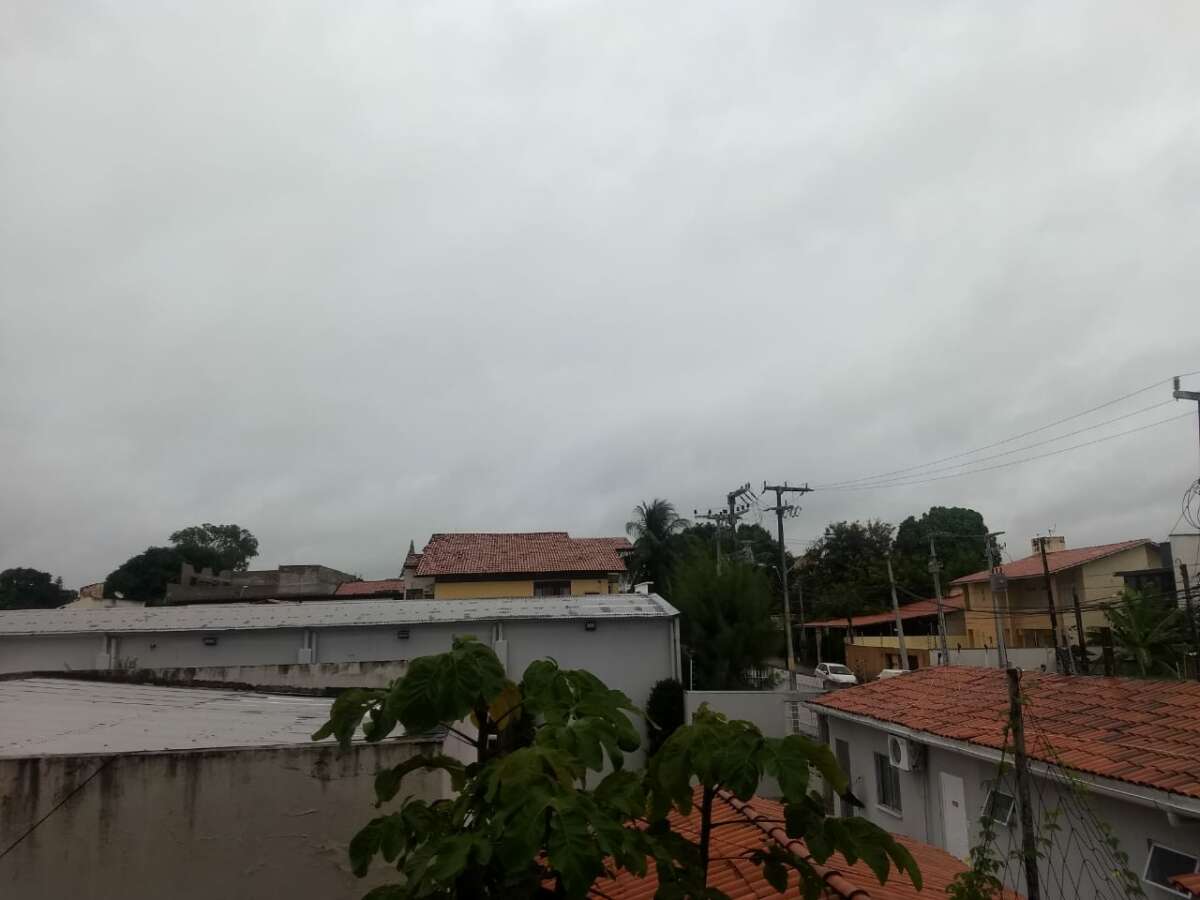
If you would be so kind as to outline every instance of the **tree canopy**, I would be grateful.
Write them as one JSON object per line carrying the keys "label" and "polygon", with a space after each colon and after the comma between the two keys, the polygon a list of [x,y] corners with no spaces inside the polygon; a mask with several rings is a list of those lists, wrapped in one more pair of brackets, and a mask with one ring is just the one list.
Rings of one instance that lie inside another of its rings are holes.
{"label": "tree canopy", "polygon": [[235,524],[218,525],[205,523],[200,525],[183,528],[171,534],[169,539],[185,561],[199,568],[212,568],[215,573],[228,570],[238,572],[247,571],[250,559],[258,555],[258,540],[251,532]]}
{"label": "tree canopy", "polygon": [[64,589],[61,577],[55,578],[49,573],[31,568],[15,567],[0,571],[0,609],[10,610],[21,609],[40,609],[57,608],[74,598],[75,592]]}
{"label": "tree canopy", "polygon": [[813,618],[878,611],[891,601],[885,561],[891,545],[893,527],[876,519],[863,522],[836,522],[827,526],[821,538],[808,549],[801,562],[805,594]]}
{"label": "tree canopy", "polygon": [[984,554],[986,525],[980,513],[970,508],[934,506],[917,518],[910,516],[903,520],[896,531],[893,551],[897,580],[910,590],[924,597],[932,597],[934,593],[933,579],[928,567],[930,538],[934,539],[938,557],[942,564],[941,580],[944,590],[951,580],[986,568]]}
{"label": "tree canopy", "polygon": [[162,600],[165,596],[167,584],[177,579],[184,559],[178,550],[172,547],[150,547],[143,552],[129,559],[106,577],[104,585],[104,597],[120,596],[127,599],[138,600],[153,604]]}
{"label": "tree canopy", "polygon": [[[369,821],[349,843],[350,862],[356,874],[364,876],[377,857],[398,871],[403,881],[370,890],[366,900],[434,898],[586,897],[595,883],[622,869],[642,876],[654,860],[661,898],[727,896],[707,884],[713,797],[723,788],[748,801],[765,774],[777,778],[783,797],[786,834],[806,841],[810,857],[800,858],[779,845],[747,857],[781,891],[793,872],[807,897],[819,895],[825,883],[815,868],[837,850],[852,862],[861,857],[883,882],[893,867],[908,873],[919,890],[922,878],[910,853],[884,830],[863,819],[826,816],[824,799],[810,781],[815,771],[839,792],[848,786],[829,748],[800,736],[768,740],[754,726],[701,709],[694,721],[675,730],[643,773],[625,769],[625,753],[638,749],[640,739],[631,719],[639,714],[624,694],[610,689],[586,670],[564,670],[548,659],[531,662],[518,683],[510,680],[491,649],[471,638],[461,638],[446,653],[414,660],[406,675],[383,689],[350,689],[334,700],[329,721],[314,734],[314,739],[336,736],[344,747],[360,733],[369,743],[384,739],[398,726],[415,735],[442,726],[473,744],[476,760],[468,765],[445,755],[421,754],[375,775],[377,806],[398,801],[391,811]],[[430,802],[403,793],[404,778],[421,769],[448,772],[455,795]],[[698,839],[673,830],[667,814],[692,812],[695,782],[699,783],[701,829]],[[464,719],[473,723],[475,734],[458,731]]]}
{"label": "tree canopy", "polygon": [[680,611],[682,640],[689,650],[696,689],[722,690],[748,687],[746,672],[762,666],[767,658],[780,654],[783,649],[782,633],[771,618],[772,599],[767,570],[749,563],[726,559],[719,568],[712,554],[696,548],[687,558],[678,571],[672,602]]}
{"label": "tree canopy", "polygon": [[678,515],[673,504],[664,499],[657,498],[640,504],[633,510],[633,517],[625,526],[634,548],[632,568],[635,581],[650,581],[654,590],[664,596],[669,596],[673,571],[682,547],[680,536],[690,524]]}
{"label": "tree canopy", "polygon": [[[1125,590],[1115,604],[1105,610],[1121,674],[1148,677],[1158,676],[1177,677],[1186,653],[1189,634],[1187,617],[1169,597],[1151,597],[1137,591]],[[1092,640],[1099,643],[1100,635],[1093,634]]]}

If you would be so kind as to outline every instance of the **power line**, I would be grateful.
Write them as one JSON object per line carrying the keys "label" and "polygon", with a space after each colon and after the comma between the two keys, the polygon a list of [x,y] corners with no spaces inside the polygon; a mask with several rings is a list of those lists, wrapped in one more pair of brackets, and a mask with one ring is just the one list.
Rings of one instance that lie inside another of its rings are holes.
{"label": "power line", "polygon": [[[1128,393],[1114,399],[1039,427],[984,445],[925,463],[891,471],[815,486],[819,489],[829,489],[862,481],[882,479],[917,471],[965,457],[1015,441],[1077,419],[1172,382],[1174,378],[1167,378]],[[1185,373],[1178,377],[1187,377],[1200,373],[1199,369],[1197,372]]]}
{"label": "power line", "polygon": [[[1043,446],[1130,418],[1161,407],[1174,404],[1175,400],[1166,400],[1080,429],[1030,444],[942,468],[936,468],[920,473],[921,477],[951,471]],[[862,486],[873,486],[865,482],[890,481],[896,479],[878,479],[866,478],[854,480],[855,485],[863,482]]]}
{"label": "power line", "polygon": [[1110,435],[1040,454],[1008,462],[957,473],[913,480],[899,480],[868,484],[860,486],[852,485],[841,487],[828,486],[822,489],[832,491],[843,491],[866,490],[919,485],[944,480],[1005,468],[1040,459],[1046,458],[1090,446],[1192,416],[1191,412],[1178,416],[1170,417]]}
{"label": "power line", "polygon": [[6,848],[0,854],[0,859],[4,858],[27,838],[59,809],[83,789],[98,775],[117,759],[117,756],[111,756],[102,763],[85,779],[68,793],[43,816],[31,825]]}

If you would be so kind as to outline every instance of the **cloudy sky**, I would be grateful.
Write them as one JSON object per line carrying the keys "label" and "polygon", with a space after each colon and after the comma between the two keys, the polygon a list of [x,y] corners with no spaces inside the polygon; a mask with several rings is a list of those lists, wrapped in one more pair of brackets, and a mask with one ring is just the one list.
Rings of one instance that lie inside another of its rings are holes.
{"label": "cloudy sky", "polygon": [[[0,566],[34,565],[79,586],[188,523],[237,521],[261,538],[261,565],[317,561],[375,578],[395,574],[409,540],[442,530],[568,529],[579,534],[618,534],[638,500],[665,495],[683,509],[713,506],[735,485],[767,479],[826,484],[923,464],[1036,428],[1200,366],[1200,6],[1194,3],[618,3],[13,2],[0,8]],[[1021,556],[1030,535],[1053,526],[1073,545],[1168,533],[1198,461],[1194,417],[1025,464],[919,484],[811,494],[789,531],[797,547],[835,518],[899,518],[935,504],[975,506]],[[1184,414],[1162,385],[1092,414],[981,453],[987,457],[1136,412],[1118,421],[982,465],[996,465]]]}

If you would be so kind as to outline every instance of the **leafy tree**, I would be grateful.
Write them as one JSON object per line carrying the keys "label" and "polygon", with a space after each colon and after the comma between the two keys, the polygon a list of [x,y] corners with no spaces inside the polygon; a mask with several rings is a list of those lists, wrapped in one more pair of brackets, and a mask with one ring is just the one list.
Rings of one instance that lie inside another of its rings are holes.
{"label": "leafy tree", "polygon": [[251,532],[235,524],[217,525],[207,523],[182,529],[171,534],[169,539],[185,561],[199,568],[212,568],[215,573],[227,570],[238,572],[247,571],[250,559],[258,555],[258,540]]}
{"label": "leafy tree", "polygon": [[761,567],[725,559],[719,571],[713,556],[703,552],[693,552],[677,572],[672,602],[680,611],[682,638],[689,651],[697,688],[709,690],[739,689],[750,686],[745,678],[748,670],[761,667],[767,658],[779,652],[781,642],[779,630],[771,619],[771,596],[767,573]]}
{"label": "leafy tree", "polygon": [[626,525],[626,530],[633,543],[633,568],[635,581],[652,581],[655,590],[666,597],[670,592],[672,571],[678,556],[679,546],[678,537],[688,526],[687,520],[680,518],[671,502],[657,498],[640,504],[633,511],[634,517]]}
{"label": "leafy tree", "polygon": [[941,580],[944,589],[954,579],[980,570],[985,567],[983,553],[986,525],[981,514],[970,508],[934,506],[917,518],[910,516],[902,521],[896,532],[893,550],[896,579],[908,589],[926,598],[934,595],[933,578],[928,568],[930,538],[934,536],[939,559],[943,565]]}
{"label": "leafy tree", "polygon": [[56,608],[73,599],[75,593],[64,589],[61,577],[55,578],[49,573],[30,568],[14,567],[0,572],[0,609],[39,609]]}
{"label": "leafy tree", "polygon": [[684,724],[685,714],[685,701],[683,685],[676,679],[669,678],[658,681],[652,688],[647,703],[648,753],[652,756],[675,730]]}
{"label": "leafy tree", "polygon": [[[1118,663],[1125,672],[1143,677],[1156,676],[1174,676],[1188,638],[1186,617],[1168,597],[1149,597],[1137,591],[1124,590],[1117,603],[1105,610]],[[1098,641],[1099,635],[1094,635],[1091,640]]]}
{"label": "leafy tree", "polygon": [[130,558],[106,578],[104,585],[104,597],[115,597],[118,593],[125,598],[144,601],[152,604],[161,601],[165,596],[167,584],[178,578],[184,558],[178,550],[172,547],[150,547],[142,553]]}
{"label": "leafy tree", "polygon": [[[827,818],[821,796],[810,789],[810,772],[818,770],[835,789],[845,790],[846,782],[828,748],[798,736],[769,741],[747,722],[731,722],[706,710],[670,737],[645,773],[625,770],[624,753],[638,748],[638,736],[628,716],[636,712],[625,696],[584,671],[562,669],[548,659],[532,662],[518,684],[508,679],[491,649],[470,638],[456,639],[450,652],[413,661],[407,675],[378,690],[354,689],[339,696],[314,740],[335,735],[345,747],[361,729],[367,742],[381,741],[399,725],[412,734],[440,727],[456,730],[469,717],[477,732],[459,734],[474,745],[476,758],[469,766],[443,755],[418,755],[375,776],[377,806],[401,798],[397,809],[370,821],[349,843],[353,871],[365,875],[376,855],[399,870],[404,881],[370,890],[368,900],[431,898],[585,897],[596,881],[621,869],[645,875],[649,858],[654,860],[660,881],[659,897],[725,897],[707,884],[708,847],[713,825],[711,809],[716,792],[726,788],[743,800],[751,799],[763,774],[776,776],[785,797],[787,834],[807,841],[812,860],[796,857],[780,847],[758,853],[753,860],[776,887],[787,881],[789,869],[798,873],[807,896],[817,897],[825,884],[812,866],[839,850],[850,862],[863,858],[883,881],[894,863],[920,885],[920,875],[910,855],[890,835],[865,820]],[[403,778],[416,770],[448,771],[457,795],[431,802],[402,795]],[[695,841],[670,829],[668,811],[691,812],[693,779],[701,782],[701,835]],[[525,739],[508,737],[525,721]],[[611,770],[599,779],[606,759]]]}
{"label": "leafy tree", "polygon": [[807,600],[813,619],[876,612],[891,602],[885,560],[891,546],[892,526],[876,520],[862,522],[837,522],[827,526],[822,537],[810,547],[802,559],[802,576]]}

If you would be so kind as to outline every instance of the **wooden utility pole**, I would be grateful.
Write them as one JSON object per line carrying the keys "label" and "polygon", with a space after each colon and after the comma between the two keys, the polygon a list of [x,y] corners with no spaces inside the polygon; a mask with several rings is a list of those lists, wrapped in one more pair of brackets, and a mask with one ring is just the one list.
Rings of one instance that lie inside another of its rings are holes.
{"label": "wooden utility pole", "polygon": [[1179,567],[1184,591],[1186,613],[1188,620],[1192,647],[1195,654],[1195,678],[1200,682],[1200,641],[1198,637],[1194,612],[1188,566],[1181,562]]}
{"label": "wooden utility pole", "polygon": [[[776,504],[768,511],[775,511],[777,519],[777,536],[779,547],[779,571],[781,584],[787,653],[787,666],[789,674],[789,687],[795,690],[795,656],[793,640],[784,532],[784,516],[789,513],[798,512],[799,507],[791,504],[785,504],[783,498],[785,493],[797,493],[802,494],[812,491],[806,484],[802,487],[788,485],[786,481],[782,484],[768,485],[764,480],[762,492],[773,491],[776,496]],[[804,612],[802,586],[797,585],[797,594],[801,640],[801,660],[805,662],[806,652],[806,642],[804,632]]]}
{"label": "wooden utility pole", "polygon": [[933,577],[935,591],[941,661],[941,665],[945,666],[949,664],[947,640],[947,633],[940,580],[940,573],[943,567],[941,562],[937,559],[934,537],[930,535],[930,555],[929,570]]}
{"label": "wooden utility pole", "polygon": [[904,672],[909,670],[904,631],[898,601],[891,561],[890,551],[886,557],[886,561],[890,587],[892,603],[894,612],[898,639],[899,652],[901,659],[901,668]]}
{"label": "wooden utility pole", "polygon": [[1057,618],[1055,592],[1053,588],[1053,581],[1050,573],[1046,548],[1047,537],[1038,537],[1038,541],[1043,571],[1045,589],[1052,635],[1052,640],[1059,671],[1066,669],[1070,671],[1069,665],[1064,664],[1059,638],[1058,622]]}
{"label": "wooden utility pole", "polygon": [[1173,380],[1173,397],[1178,400],[1181,399],[1197,401],[1198,425],[1198,430],[1200,430],[1200,392],[1190,391],[1184,391],[1180,389],[1181,381],[1180,377],[1176,376]]}
{"label": "wooden utility pole", "polygon": [[716,558],[716,569],[718,576],[722,572],[722,560],[720,542],[721,525],[726,520],[727,514],[721,510],[714,514],[710,508],[706,514],[700,514],[698,510],[694,510],[693,518],[714,522],[714,550]]}
{"label": "wooden utility pole", "polygon": [[1072,594],[1075,618],[1077,627],[1079,651],[1079,666],[1083,674],[1089,674],[1090,667],[1081,607],[1077,589],[1073,587]]}
{"label": "wooden utility pole", "polygon": [[750,504],[739,502],[743,496],[751,493],[751,484],[747,483],[727,493],[727,503],[728,509],[727,518],[731,532],[732,552],[736,553],[737,545],[737,523],[742,514],[750,509]]}
{"label": "wooden utility pole", "polygon": [[1008,669],[1008,658],[1000,600],[1002,596],[1007,605],[1007,578],[1000,564],[999,550],[995,539],[1004,532],[997,532],[986,535],[986,553],[991,574],[989,584],[992,597],[998,656],[998,667]]}
{"label": "wooden utility pole", "polygon": [[1034,818],[1030,795],[1030,774],[1025,742],[1022,702],[1020,694],[1020,669],[1010,667],[1007,671],[1010,712],[1010,726],[1013,742],[1015,762],[1015,783],[1021,828],[1022,856],[1026,879],[1026,900],[1040,900],[1040,892],[1038,866],[1037,837],[1034,828]]}

